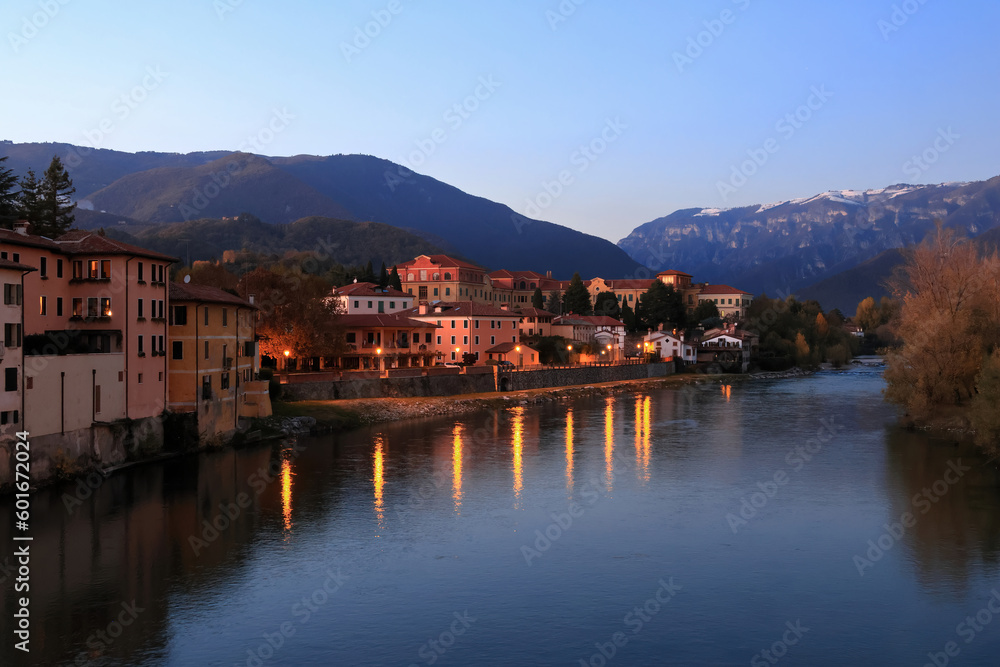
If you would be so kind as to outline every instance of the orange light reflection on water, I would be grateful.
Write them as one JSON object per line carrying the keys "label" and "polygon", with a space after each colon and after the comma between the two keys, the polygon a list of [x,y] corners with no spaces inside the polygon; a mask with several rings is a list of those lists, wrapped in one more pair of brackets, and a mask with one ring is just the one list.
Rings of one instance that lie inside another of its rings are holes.
{"label": "orange light reflection on water", "polygon": [[373,459],[374,506],[380,530],[384,528],[384,487],[385,483],[384,474],[384,437],[380,434],[375,437],[375,449]]}
{"label": "orange light reflection on water", "polygon": [[573,489],[574,483],[573,473],[574,467],[574,417],[572,409],[568,409],[566,416],[565,446],[566,450],[566,480],[567,492],[571,494]]}
{"label": "orange light reflection on water", "polygon": [[513,487],[515,498],[515,508],[520,508],[521,493],[523,489],[523,430],[524,408],[519,406],[513,409],[512,413],[513,433],[512,439],[513,449],[513,472],[514,478]]}
{"label": "orange light reflection on water", "polygon": [[453,431],[453,495],[455,507],[455,511],[459,512],[462,502],[462,475],[463,455],[462,424],[455,424]]}

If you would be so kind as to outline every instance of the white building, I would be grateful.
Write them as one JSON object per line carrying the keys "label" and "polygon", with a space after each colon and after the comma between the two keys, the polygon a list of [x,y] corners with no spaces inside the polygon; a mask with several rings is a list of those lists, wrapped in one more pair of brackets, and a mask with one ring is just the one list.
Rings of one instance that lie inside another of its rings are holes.
{"label": "white building", "polygon": [[652,352],[662,359],[669,360],[679,356],[685,363],[697,364],[698,340],[686,340],[684,331],[655,331],[644,337],[644,346],[647,352]]}
{"label": "white building", "polygon": [[355,283],[334,289],[331,298],[339,301],[341,312],[348,315],[368,314],[393,313],[412,308],[414,304],[413,296],[390,287],[383,288],[376,284],[368,282],[355,282]]}

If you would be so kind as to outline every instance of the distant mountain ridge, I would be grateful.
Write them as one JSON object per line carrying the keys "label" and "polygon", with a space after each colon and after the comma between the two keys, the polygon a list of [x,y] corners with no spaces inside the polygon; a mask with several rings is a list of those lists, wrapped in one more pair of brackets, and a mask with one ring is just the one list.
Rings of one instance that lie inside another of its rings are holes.
{"label": "distant mountain ridge", "polygon": [[269,223],[282,224],[313,216],[360,222],[380,222],[419,234],[435,246],[448,248],[490,269],[553,271],[554,277],[568,279],[575,273],[621,277],[637,275],[642,267],[612,243],[560,225],[522,217],[504,205],[471,195],[437,180],[411,172],[387,160],[361,155],[270,157],[220,151],[185,154],[123,152],[91,149],[65,144],[16,144],[0,141],[0,154],[10,157],[6,165],[20,176],[30,167],[40,174],[54,154],[63,158],[76,187],[79,206],[141,222],[179,222],[201,218],[219,219],[249,213]]}
{"label": "distant mountain ridge", "polygon": [[731,283],[752,292],[772,295],[792,293],[873,259],[886,250],[906,247],[921,241],[938,220],[973,237],[1000,225],[1000,176],[983,182],[930,185],[900,184],[881,189],[864,191],[836,190],[805,198],[733,209],[684,209],[640,226],[617,244],[635,260],[657,270],[679,268],[694,275],[697,280]]}

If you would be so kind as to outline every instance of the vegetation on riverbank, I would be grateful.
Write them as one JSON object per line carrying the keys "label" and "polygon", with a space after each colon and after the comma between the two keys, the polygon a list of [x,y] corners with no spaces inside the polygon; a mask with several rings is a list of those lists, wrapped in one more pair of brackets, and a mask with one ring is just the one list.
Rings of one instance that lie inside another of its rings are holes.
{"label": "vegetation on riverbank", "polygon": [[975,432],[977,443],[995,450],[1000,440],[1000,418],[997,414],[1000,395],[1000,260],[996,252],[982,255],[973,244],[953,231],[939,227],[936,234],[919,246],[907,251],[907,264],[893,288],[902,308],[892,324],[903,345],[887,354],[886,398],[903,407],[916,425],[934,428],[966,428]]}

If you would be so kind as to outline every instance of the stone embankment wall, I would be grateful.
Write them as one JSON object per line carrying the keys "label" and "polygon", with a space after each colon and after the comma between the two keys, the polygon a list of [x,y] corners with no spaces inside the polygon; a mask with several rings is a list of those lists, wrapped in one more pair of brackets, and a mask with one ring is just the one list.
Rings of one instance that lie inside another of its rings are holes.
{"label": "stone embankment wall", "polygon": [[281,399],[289,401],[357,399],[370,398],[437,397],[466,394],[514,391],[664,377],[674,373],[673,362],[664,363],[597,366],[511,371],[495,371],[493,367],[486,369],[470,369],[468,375],[451,368],[449,373],[439,373],[410,377],[365,378],[336,380],[328,379],[310,382],[302,376],[296,377],[295,381],[281,384]]}

